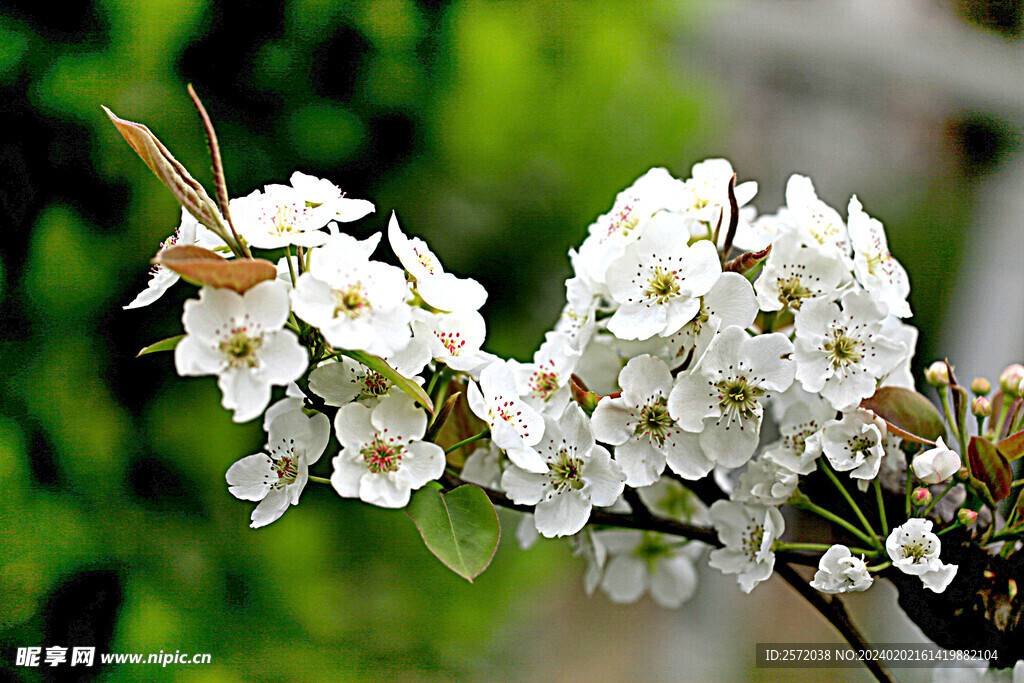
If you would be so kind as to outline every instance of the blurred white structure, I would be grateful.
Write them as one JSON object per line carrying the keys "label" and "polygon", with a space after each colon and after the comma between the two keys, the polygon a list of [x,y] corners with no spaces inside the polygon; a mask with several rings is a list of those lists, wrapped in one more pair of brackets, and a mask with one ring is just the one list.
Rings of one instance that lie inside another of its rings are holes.
{"label": "blurred white structure", "polygon": [[[729,0],[709,4],[706,17],[684,42],[688,60],[709,67],[708,92],[727,101],[724,108],[736,117],[725,125],[736,134],[725,151],[740,170],[763,182],[758,201],[761,210],[773,210],[782,200],[781,189],[790,171],[813,176],[823,198],[843,211],[850,192],[857,192],[870,213],[899,201],[892,195],[942,168],[945,124],[952,118],[968,112],[992,115],[1016,128],[1024,124],[1024,46],[964,23],[946,3],[922,0],[835,0],[822,2]],[[963,382],[978,374],[994,378],[1005,365],[1024,357],[1024,160],[1017,158],[978,183],[957,292],[944,321],[941,347],[958,365]]]}

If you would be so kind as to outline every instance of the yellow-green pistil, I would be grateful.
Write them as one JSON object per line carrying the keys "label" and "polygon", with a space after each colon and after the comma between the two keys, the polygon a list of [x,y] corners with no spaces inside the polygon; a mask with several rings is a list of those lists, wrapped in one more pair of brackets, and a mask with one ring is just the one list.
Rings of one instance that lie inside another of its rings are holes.
{"label": "yellow-green pistil", "polygon": [[765,394],[764,390],[748,381],[746,377],[737,377],[720,381],[715,384],[718,390],[719,405],[722,413],[731,419],[748,419],[753,417],[759,398]]}
{"label": "yellow-green pistil", "polygon": [[581,476],[582,460],[572,457],[567,449],[561,449],[548,463],[548,476],[554,489],[560,492],[567,489],[578,490],[585,486]]}
{"label": "yellow-green pistil", "polygon": [[811,291],[806,287],[802,285],[799,277],[796,276],[788,278],[781,278],[778,280],[779,294],[778,299],[784,305],[794,309],[799,310],[803,300],[811,296]]}
{"label": "yellow-green pistil", "polygon": [[357,318],[370,304],[364,293],[361,285],[358,283],[345,290],[334,290],[335,302],[335,308],[333,314],[334,319],[344,315],[351,319]]}
{"label": "yellow-green pistil", "polygon": [[231,335],[219,343],[219,350],[227,356],[228,362],[232,368],[255,367],[258,363],[256,352],[263,343],[262,336],[249,336],[247,327],[232,329]]}
{"label": "yellow-green pistil", "polygon": [[653,275],[648,278],[647,285],[643,293],[649,298],[655,300],[659,305],[663,305],[673,298],[680,295],[680,288],[679,281],[676,271],[669,270],[656,265],[653,269]]}
{"label": "yellow-green pistil", "polygon": [[851,338],[841,332],[837,332],[834,337],[824,344],[824,349],[829,358],[834,369],[839,369],[858,362],[863,358],[863,354],[857,350],[861,346],[862,342]]}
{"label": "yellow-green pistil", "polygon": [[658,396],[650,403],[640,409],[639,419],[633,433],[638,436],[648,436],[652,443],[661,448],[675,424],[668,411],[666,398]]}

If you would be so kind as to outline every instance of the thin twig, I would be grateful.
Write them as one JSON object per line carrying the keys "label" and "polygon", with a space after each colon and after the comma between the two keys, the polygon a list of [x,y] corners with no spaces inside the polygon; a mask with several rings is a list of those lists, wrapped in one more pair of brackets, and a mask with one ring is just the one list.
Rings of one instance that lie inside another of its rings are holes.
{"label": "thin twig", "polygon": [[[837,598],[827,599],[807,583],[798,572],[786,563],[776,563],[775,571],[800,594],[820,613],[824,616],[852,647],[856,651],[868,649],[869,645],[852,621],[842,601]],[[894,680],[878,661],[871,659],[863,659],[862,662],[878,681],[890,683]]]}

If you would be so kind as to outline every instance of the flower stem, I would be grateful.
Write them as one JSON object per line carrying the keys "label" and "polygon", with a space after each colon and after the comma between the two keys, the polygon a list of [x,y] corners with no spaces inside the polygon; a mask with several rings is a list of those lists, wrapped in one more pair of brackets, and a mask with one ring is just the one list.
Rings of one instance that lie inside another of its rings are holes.
{"label": "flower stem", "polygon": [[881,485],[880,479],[876,478],[874,481],[874,486],[877,504],[884,535],[888,537],[889,529]]}
{"label": "flower stem", "polygon": [[480,433],[459,442],[445,450],[445,455],[449,454],[462,447],[482,439],[490,437],[490,430],[485,430]]}
{"label": "flower stem", "polygon": [[906,471],[905,509],[905,515],[908,520],[911,518],[912,508],[912,503],[911,499],[912,491],[912,472],[909,463],[907,464]]}
{"label": "flower stem", "polygon": [[[792,543],[780,541],[776,541],[773,545],[773,551],[781,551],[800,550],[820,552],[825,552],[832,548],[833,544],[821,543]],[[849,547],[851,553],[874,557],[880,552],[876,549],[870,550],[856,547]]]}
{"label": "flower stem", "polygon": [[952,479],[943,491],[938,496],[934,497],[932,501],[923,512],[921,516],[925,518],[934,507],[957,483],[955,479]]}
{"label": "flower stem", "polygon": [[961,443],[961,438],[959,426],[953,416],[949,398],[949,394],[948,387],[942,386],[938,392],[941,403],[943,407],[947,422],[952,432],[958,443]]}
{"label": "flower stem", "polygon": [[892,565],[892,561],[888,561],[875,565],[867,567],[868,571],[877,573],[884,570],[888,568]]}
{"label": "flower stem", "polygon": [[831,469],[826,463],[822,462],[822,468],[826,475],[833,483],[843,496],[848,504],[852,509],[871,538],[868,542],[873,546],[879,547],[879,543],[875,532],[860,508],[842,483]]}
{"label": "flower stem", "polygon": [[1001,437],[1003,427],[1009,413],[1010,408],[1012,405],[1012,399],[1008,400],[1008,396],[1004,394],[1003,397],[999,415],[996,424],[994,432],[996,441],[998,441]]}
{"label": "flower stem", "polygon": [[330,479],[322,477],[310,475],[309,474],[308,479],[311,482],[330,485],[331,483]]}

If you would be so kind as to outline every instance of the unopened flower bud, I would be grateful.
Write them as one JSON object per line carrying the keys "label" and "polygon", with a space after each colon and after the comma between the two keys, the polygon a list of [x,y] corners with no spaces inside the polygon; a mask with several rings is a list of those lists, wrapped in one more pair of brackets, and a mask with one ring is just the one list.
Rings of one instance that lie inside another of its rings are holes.
{"label": "unopened flower bud", "polygon": [[969,470],[965,467],[961,467],[956,473],[956,477],[960,480],[967,480],[969,476]]}
{"label": "unopened flower bud", "polygon": [[971,384],[971,390],[975,395],[984,396],[988,394],[991,390],[991,384],[986,378],[975,378]]}
{"label": "unopened flower bud", "polygon": [[1008,581],[1008,597],[1011,602],[1016,598],[1018,591],[1018,587],[1015,579],[1011,578]]}
{"label": "unopened flower bud", "polygon": [[925,371],[925,377],[927,382],[933,386],[939,386],[948,385],[950,382],[948,368],[944,361],[934,361]]}
{"label": "unopened flower bud", "polygon": [[1020,397],[1020,385],[1022,380],[1024,380],[1024,365],[1018,364],[1014,364],[1007,367],[999,376],[1000,387],[1004,394],[1017,398]]}
{"label": "unopened flower bud", "polygon": [[991,415],[992,411],[991,401],[987,398],[983,396],[979,396],[973,400],[971,406],[971,411],[973,415],[980,417],[987,417]]}
{"label": "unopened flower bud", "polygon": [[927,488],[919,487],[914,489],[911,495],[911,499],[915,506],[922,507],[931,503],[932,499],[932,494]]}
{"label": "unopened flower bud", "polygon": [[975,511],[964,508],[957,511],[957,518],[960,523],[965,526],[972,526],[976,521],[979,514]]}

